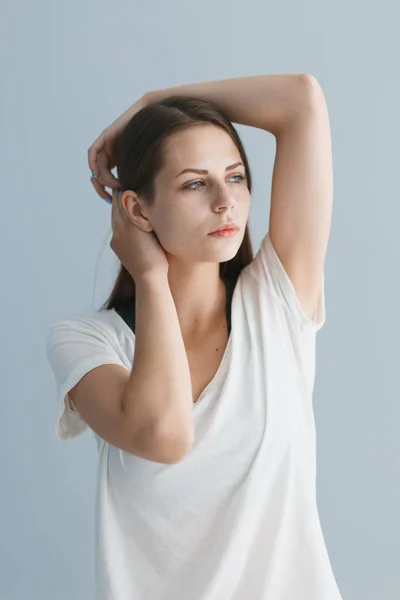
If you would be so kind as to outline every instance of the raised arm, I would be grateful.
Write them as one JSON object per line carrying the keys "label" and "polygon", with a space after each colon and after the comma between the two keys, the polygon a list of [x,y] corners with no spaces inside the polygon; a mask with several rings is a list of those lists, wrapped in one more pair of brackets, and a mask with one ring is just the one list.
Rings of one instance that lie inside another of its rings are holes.
{"label": "raised arm", "polygon": [[191,96],[214,102],[231,121],[265,130],[273,134],[276,139],[276,155],[273,173],[269,222],[270,239],[293,285],[305,313],[313,319],[321,292],[322,276],[330,231],[333,201],[333,173],[330,126],[326,102],[321,87],[315,77],[309,74],[270,74],[187,85],[149,92],[146,96],[149,103],[176,94]]}

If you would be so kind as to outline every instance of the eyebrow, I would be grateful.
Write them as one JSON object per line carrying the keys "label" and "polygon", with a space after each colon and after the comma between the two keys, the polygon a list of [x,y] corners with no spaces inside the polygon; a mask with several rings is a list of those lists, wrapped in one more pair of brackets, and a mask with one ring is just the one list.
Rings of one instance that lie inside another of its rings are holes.
{"label": "eyebrow", "polygon": [[[208,174],[208,171],[206,170],[191,168],[187,168],[180,172],[176,177],[178,177],[184,173],[189,172],[194,172],[200,174]],[[244,164],[240,161],[226,167],[225,172],[226,172],[240,165],[244,167]]]}

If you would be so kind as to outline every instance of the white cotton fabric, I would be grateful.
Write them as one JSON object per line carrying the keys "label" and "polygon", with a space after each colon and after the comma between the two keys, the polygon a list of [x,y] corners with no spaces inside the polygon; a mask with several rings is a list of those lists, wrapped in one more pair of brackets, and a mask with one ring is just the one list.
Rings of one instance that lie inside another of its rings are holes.
{"label": "white cotton fabric", "polygon": [[[189,454],[177,464],[162,464],[140,458],[123,451],[95,435],[98,449],[95,556],[96,574],[95,600],[341,600],[322,533],[316,502],[316,437],[312,398],[315,374],[316,334],[325,322],[324,275],[318,309],[314,321],[304,313],[289,279],[267,233],[255,258],[240,274],[232,299],[232,329],[220,367],[193,408],[195,442]],[[47,344],[48,358],[56,380],[58,404],[56,434],[61,439],[74,438],[88,426],[68,405],[68,392],[89,370],[104,364],[119,364],[131,370],[136,336],[113,309],[60,321],[49,329]]]}

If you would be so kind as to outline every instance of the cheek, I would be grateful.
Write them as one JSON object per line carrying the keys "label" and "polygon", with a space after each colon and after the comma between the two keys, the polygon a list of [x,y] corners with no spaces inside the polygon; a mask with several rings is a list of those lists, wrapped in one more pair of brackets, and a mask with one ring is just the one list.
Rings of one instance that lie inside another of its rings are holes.
{"label": "cheek", "polygon": [[185,219],[184,211],[180,210],[176,207],[171,206],[168,210],[165,210],[158,214],[156,220],[152,221],[157,231],[159,231],[161,235],[173,235],[174,233],[178,233],[185,229],[188,225],[187,220],[187,216]]}
{"label": "cheek", "polygon": [[179,210],[172,207],[169,210],[160,212],[152,221],[153,227],[160,242],[164,249],[171,253],[175,253],[184,247],[188,247],[193,236],[193,229],[195,226],[193,222],[193,215],[185,215],[182,209]]}

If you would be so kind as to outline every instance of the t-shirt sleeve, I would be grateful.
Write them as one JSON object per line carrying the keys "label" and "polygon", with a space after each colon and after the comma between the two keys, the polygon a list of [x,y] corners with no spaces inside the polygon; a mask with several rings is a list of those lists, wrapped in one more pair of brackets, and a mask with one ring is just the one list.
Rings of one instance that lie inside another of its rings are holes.
{"label": "t-shirt sleeve", "polygon": [[96,319],[78,318],[60,321],[51,326],[47,333],[46,348],[47,358],[52,370],[55,380],[58,412],[55,429],[56,436],[61,440],[76,437],[86,429],[87,425],[78,412],[70,403],[68,393],[80,380],[83,376],[96,367],[107,364],[116,364],[125,366],[109,338]]}
{"label": "t-shirt sleeve", "polygon": [[304,312],[294,287],[289,277],[274,248],[268,231],[261,243],[260,248],[249,267],[251,273],[261,282],[266,283],[273,294],[289,312],[302,331],[307,332],[317,332],[324,324],[326,320],[325,291],[324,273],[322,273],[321,290],[316,312],[313,319],[312,319]]}

